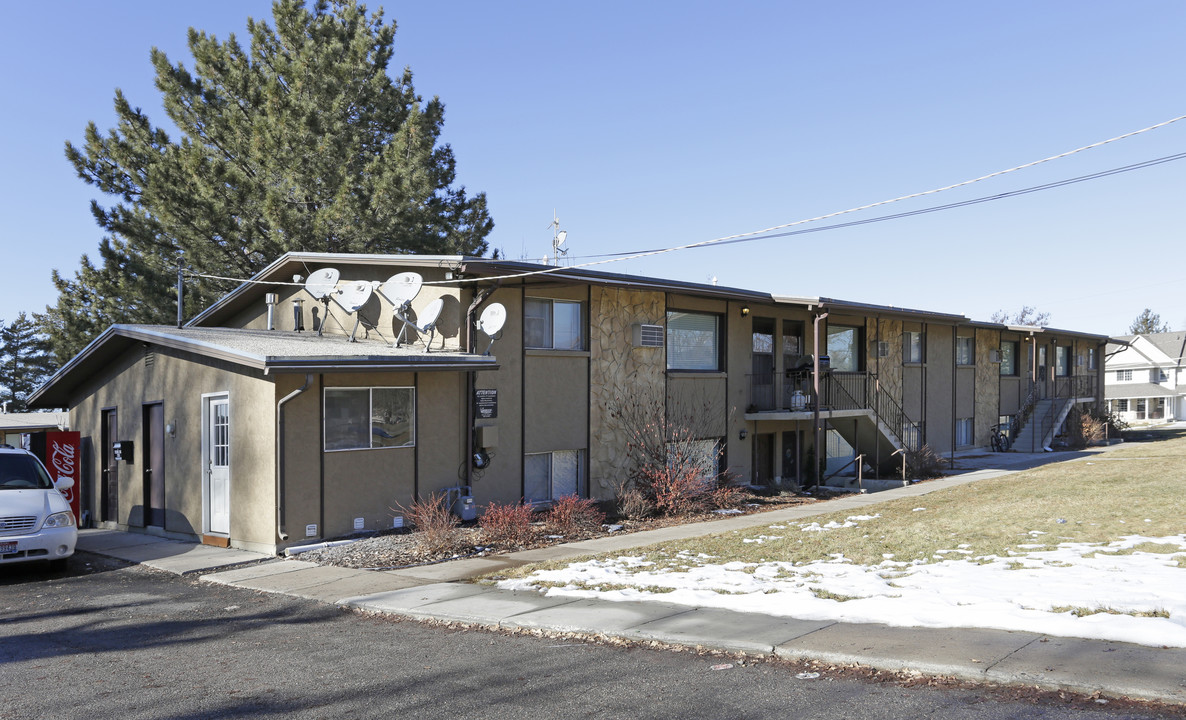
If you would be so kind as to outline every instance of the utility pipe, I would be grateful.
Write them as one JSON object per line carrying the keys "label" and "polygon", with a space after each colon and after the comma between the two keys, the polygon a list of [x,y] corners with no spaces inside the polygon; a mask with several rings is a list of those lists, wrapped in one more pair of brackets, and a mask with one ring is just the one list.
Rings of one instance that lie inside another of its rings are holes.
{"label": "utility pipe", "polygon": [[828,312],[816,314],[813,324],[814,359],[813,378],[815,397],[813,416],[814,430],[814,459],[815,467],[811,468],[812,476],[814,480],[814,488],[818,489],[821,483],[820,472],[819,468],[821,459],[826,459],[826,451],[822,446],[822,429],[820,421],[820,327],[820,321],[828,318]]}
{"label": "utility pipe", "polygon": [[277,403],[276,458],[276,488],[277,512],[276,517],[278,538],[282,541],[289,539],[285,529],[284,496],[284,407],[286,403],[303,393],[311,386],[313,377],[312,373],[306,373],[305,382],[301,387],[288,394]]}

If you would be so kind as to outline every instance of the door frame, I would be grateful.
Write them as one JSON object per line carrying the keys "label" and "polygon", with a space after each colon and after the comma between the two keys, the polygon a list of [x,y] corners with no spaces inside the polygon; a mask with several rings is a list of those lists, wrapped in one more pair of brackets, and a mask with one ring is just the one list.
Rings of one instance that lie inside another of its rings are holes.
{"label": "door frame", "polygon": [[[165,477],[164,440],[165,434],[164,401],[158,401],[142,403],[142,464],[141,475],[143,486],[143,518],[145,527],[165,528]],[[153,503],[154,487],[159,491],[159,506]]]}
{"label": "door frame", "polygon": [[100,480],[99,485],[98,519],[100,523],[119,523],[119,463],[114,460],[113,444],[118,436],[118,407],[112,406],[100,408],[100,449],[98,455],[100,460],[99,469]]}
{"label": "door frame", "polygon": [[[212,533],[210,520],[211,508],[210,477],[207,464],[210,457],[213,440],[210,435],[211,405],[218,401],[226,401],[228,412],[228,438],[233,438],[233,420],[231,416],[229,403],[230,395],[229,391],[222,391],[201,394],[201,419],[202,425],[200,466],[202,498],[202,534],[207,535],[212,535],[220,537],[229,537],[229,533]],[[230,491],[230,483],[233,476],[231,459],[229,454],[227,460],[228,484],[228,495]],[[233,451],[233,442],[230,447]]]}

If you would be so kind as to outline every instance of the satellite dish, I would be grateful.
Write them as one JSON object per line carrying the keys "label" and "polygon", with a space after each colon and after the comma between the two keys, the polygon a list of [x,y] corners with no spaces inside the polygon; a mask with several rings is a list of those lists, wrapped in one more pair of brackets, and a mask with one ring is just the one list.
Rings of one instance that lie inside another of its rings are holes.
{"label": "satellite dish", "polygon": [[338,270],[334,268],[324,268],[311,274],[305,281],[305,289],[316,299],[321,300],[336,292],[340,274]]}
{"label": "satellite dish", "polygon": [[334,268],[323,268],[310,274],[306,280],[304,287],[309,294],[323,305],[324,312],[323,317],[318,327],[318,336],[322,336],[326,321],[330,318],[329,307],[330,296],[338,294],[337,283],[340,277],[339,271]]}
{"label": "satellite dish", "polygon": [[403,272],[392,276],[378,288],[379,293],[398,309],[402,309],[416,297],[421,289],[423,280],[420,274],[413,272]]}
{"label": "satellite dish", "polygon": [[[407,328],[411,327],[421,333],[429,333],[429,337],[426,343],[426,352],[431,352],[431,344],[434,337],[436,324],[444,307],[444,298],[437,298],[429,303],[418,315],[419,322],[415,322],[406,316],[401,310],[397,310],[397,316],[404,324],[392,347],[399,346],[406,336]],[[405,307],[411,305],[409,301]]]}
{"label": "satellite dish", "polygon": [[350,336],[350,341],[355,343],[357,330],[362,321],[359,311],[369,300],[374,290],[374,284],[368,281],[354,281],[345,286],[332,296],[334,300],[345,312],[356,316],[356,321]]}
{"label": "satellite dish", "polygon": [[[409,327],[425,332],[431,329],[426,321],[421,326],[410,319],[411,304],[421,290],[423,283],[423,277],[417,272],[402,272],[392,276],[378,287],[378,292],[393,305],[393,314],[404,324],[392,345],[394,347],[400,346],[407,336],[407,331]],[[440,312],[440,306],[431,317],[433,327]],[[426,317],[433,304],[432,302],[422,315]],[[439,304],[443,307],[443,301]]]}
{"label": "satellite dish", "polygon": [[373,285],[366,281],[355,281],[345,286],[333,297],[334,301],[348,313],[356,313],[370,298],[373,291]]}
{"label": "satellite dish", "polygon": [[437,298],[429,303],[419,317],[420,322],[416,325],[417,329],[423,332],[435,330],[435,325],[444,307],[444,302],[443,298]]}
{"label": "satellite dish", "polygon": [[485,308],[479,317],[476,327],[490,337],[490,341],[484,355],[489,355],[491,346],[505,324],[507,316],[506,308],[500,303],[493,303]]}

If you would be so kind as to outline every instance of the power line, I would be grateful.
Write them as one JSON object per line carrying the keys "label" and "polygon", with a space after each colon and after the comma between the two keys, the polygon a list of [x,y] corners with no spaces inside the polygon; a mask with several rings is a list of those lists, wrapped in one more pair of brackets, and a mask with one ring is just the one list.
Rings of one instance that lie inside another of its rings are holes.
{"label": "power line", "polygon": [[[1149,167],[1185,158],[1186,152],[1072,178],[988,196],[910,211],[794,231],[774,232],[784,229],[956,189],[1060,159],[1164,127],[1186,119],[1185,114],[1154,125],[1045,158],[942,187],[783,224],[764,229],[681,245],[648,250],[580,256],[605,259],[561,267],[555,267],[496,276],[435,281],[425,281],[424,285],[451,284],[513,279],[601,265],[697,248],[777,238],[876,223],[983,203],[1055,188]],[[241,279],[189,272],[190,276],[249,283],[300,285],[295,283]],[[496,262],[483,258],[475,258],[470,262]]]}

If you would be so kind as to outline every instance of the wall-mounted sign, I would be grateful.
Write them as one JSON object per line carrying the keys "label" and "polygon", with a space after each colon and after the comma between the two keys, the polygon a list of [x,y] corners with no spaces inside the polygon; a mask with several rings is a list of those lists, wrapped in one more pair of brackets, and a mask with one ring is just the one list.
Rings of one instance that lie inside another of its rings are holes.
{"label": "wall-mounted sign", "polygon": [[475,389],[474,401],[476,417],[480,419],[492,419],[497,418],[498,400],[498,393],[497,389]]}

